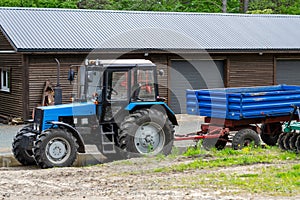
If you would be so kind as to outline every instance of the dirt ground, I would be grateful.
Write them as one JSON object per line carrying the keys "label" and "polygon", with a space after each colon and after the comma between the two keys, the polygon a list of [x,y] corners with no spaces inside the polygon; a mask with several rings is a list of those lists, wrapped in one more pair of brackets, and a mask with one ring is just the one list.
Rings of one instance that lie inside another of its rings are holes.
{"label": "dirt ground", "polygon": [[242,172],[254,170],[260,168],[261,164],[242,166],[238,166],[227,168],[207,170],[191,170],[183,172],[153,172],[153,170],[159,167],[167,167],[175,164],[192,162],[193,158],[187,158],[179,157],[173,159],[161,160],[154,158],[138,158],[114,162],[96,166],[63,168],[41,169],[34,166],[30,167],[20,167],[0,168],[0,199],[20,199],[29,200],[42,199],[46,200],[55,199],[135,199],[205,199],[212,200],[216,199],[221,200],[256,199],[299,199],[300,197],[274,197],[265,195],[253,194],[243,191],[231,191],[225,188],[216,188],[212,186],[202,186],[190,188],[187,182],[184,185],[182,180],[191,180],[198,176],[216,172],[222,170],[232,173],[238,171]]}

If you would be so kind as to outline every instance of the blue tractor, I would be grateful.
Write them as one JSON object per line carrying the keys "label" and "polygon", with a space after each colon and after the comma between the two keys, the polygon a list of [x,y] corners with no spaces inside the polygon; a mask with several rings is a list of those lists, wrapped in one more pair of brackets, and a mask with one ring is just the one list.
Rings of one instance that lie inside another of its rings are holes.
{"label": "blue tractor", "polygon": [[[89,144],[96,145],[99,151],[106,156],[109,160],[122,159],[142,155],[170,154],[172,148],[174,139],[174,126],[178,124],[175,115],[158,94],[157,74],[162,74],[156,68],[155,64],[150,61],[142,59],[118,59],[116,60],[86,60],[76,75],[76,79],[78,84],[74,84],[78,94],[73,103],[50,106],[38,107],[35,109],[33,122],[27,125],[18,131],[13,141],[13,152],[15,157],[21,164],[26,165],[36,164],[42,168],[59,167],[64,167],[71,166],[76,159],[78,153],[85,153],[86,145]],[[70,71],[70,80],[74,79],[74,72]]]}

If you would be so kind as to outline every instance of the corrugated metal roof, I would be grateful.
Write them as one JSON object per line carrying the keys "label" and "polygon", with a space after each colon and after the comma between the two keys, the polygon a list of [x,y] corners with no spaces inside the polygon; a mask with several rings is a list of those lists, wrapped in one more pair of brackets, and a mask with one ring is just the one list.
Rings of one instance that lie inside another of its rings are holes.
{"label": "corrugated metal roof", "polygon": [[0,8],[0,23],[1,29],[18,51],[89,51],[95,49],[131,50],[142,49],[183,50],[191,49],[196,50],[300,50],[300,16],[280,15],[260,15],[226,14],[185,13],[157,12],[112,11],[94,10],[41,9],[36,8]]}

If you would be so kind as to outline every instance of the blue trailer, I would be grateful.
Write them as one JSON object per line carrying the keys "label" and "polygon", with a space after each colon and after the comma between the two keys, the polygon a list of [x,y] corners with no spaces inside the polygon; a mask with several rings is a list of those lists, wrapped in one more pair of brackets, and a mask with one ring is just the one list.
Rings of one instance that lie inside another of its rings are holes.
{"label": "blue trailer", "polygon": [[[237,88],[204,89],[198,90],[187,90],[186,94],[187,104],[187,114],[204,116],[205,123],[201,125],[201,131],[196,133],[198,139],[207,139],[207,142],[208,148],[214,145],[219,149],[224,147],[228,141],[232,142],[233,149],[239,149],[252,142],[256,145],[260,145],[260,139],[257,133],[260,133],[261,138],[267,145],[276,145],[279,136],[282,132],[282,124],[287,121],[290,121],[292,105],[300,106],[300,86],[284,85],[277,85],[275,86],[245,87]],[[232,141],[228,139],[229,132],[237,131],[233,137]]]}

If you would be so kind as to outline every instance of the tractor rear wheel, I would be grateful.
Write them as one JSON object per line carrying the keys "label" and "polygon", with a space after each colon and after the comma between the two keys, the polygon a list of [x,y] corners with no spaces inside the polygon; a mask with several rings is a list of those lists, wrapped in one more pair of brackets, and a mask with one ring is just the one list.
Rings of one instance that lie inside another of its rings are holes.
{"label": "tractor rear wheel", "polygon": [[260,139],[257,133],[251,129],[244,129],[240,130],[234,135],[232,143],[232,148],[236,150],[241,149],[247,146],[250,146],[253,142],[254,147],[256,147],[260,145]]}
{"label": "tractor rear wheel", "polygon": [[48,129],[43,132],[38,136],[33,150],[35,159],[37,163],[41,168],[62,167],[67,167],[71,166],[74,162],[77,156],[77,150],[79,145],[76,142],[76,140],[67,130],[58,128],[56,129]]}
{"label": "tractor rear wheel", "polygon": [[263,124],[261,127],[261,131],[260,136],[263,142],[270,146],[275,146],[277,142],[279,136],[282,132],[282,124],[279,122],[275,123]]}
{"label": "tractor rear wheel", "polygon": [[287,134],[286,132],[283,132],[279,135],[278,142],[277,141],[279,148],[283,150],[287,150],[284,145],[284,141],[285,137]]}
{"label": "tractor rear wheel", "polygon": [[31,133],[32,129],[32,125],[27,125],[18,131],[13,140],[12,146],[12,150],[15,158],[24,166],[35,165],[36,163],[34,159],[32,150],[33,144],[34,139],[35,141],[35,134]]}
{"label": "tractor rear wheel", "polygon": [[127,157],[132,157],[142,155],[153,155],[162,154],[166,155],[171,153],[172,148],[174,140],[174,128],[167,115],[162,112],[155,109],[141,109],[143,110],[138,110],[126,117],[120,128],[120,132],[118,140],[121,149],[125,150],[127,154]]}

